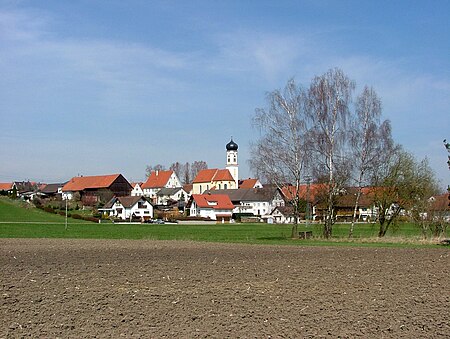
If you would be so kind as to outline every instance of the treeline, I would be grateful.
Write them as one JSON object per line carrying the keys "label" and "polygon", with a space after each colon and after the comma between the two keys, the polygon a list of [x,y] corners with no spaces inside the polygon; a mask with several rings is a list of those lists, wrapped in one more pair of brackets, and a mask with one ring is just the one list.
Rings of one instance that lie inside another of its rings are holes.
{"label": "treeline", "polygon": [[[168,170],[173,170],[176,174],[182,183],[183,184],[190,184],[194,179],[199,171],[204,169],[208,169],[208,164],[204,161],[194,161],[190,162],[183,163],[177,162],[172,163],[168,168]],[[146,166],[146,177],[150,176],[151,172],[156,171],[166,170],[167,169],[164,165],[158,164],[153,166],[151,165]]]}

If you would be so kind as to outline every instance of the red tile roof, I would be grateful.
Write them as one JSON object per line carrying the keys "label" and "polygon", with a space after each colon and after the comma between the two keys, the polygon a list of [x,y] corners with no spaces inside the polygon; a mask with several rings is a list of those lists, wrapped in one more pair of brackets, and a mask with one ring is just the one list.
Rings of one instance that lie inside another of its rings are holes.
{"label": "red tile roof", "polygon": [[218,169],[213,179],[213,181],[234,181],[234,179],[228,169]]}
{"label": "red tile roof", "polygon": [[193,199],[200,208],[208,208],[226,210],[232,210],[234,207],[230,199],[227,195],[217,195],[199,194],[195,194],[191,196]]}
{"label": "red tile roof", "polygon": [[430,207],[431,210],[434,211],[448,211],[450,210],[449,203],[449,194],[447,193],[445,194],[434,196],[434,198]]}
{"label": "red tile roof", "polygon": [[13,185],[13,183],[0,183],[0,191],[7,191],[12,189]]}
{"label": "red tile roof", "polygon": [[64,191],[81,191],[85,189],[92,189],[107,188],[111,186],[114,182],[122,174],[114,174],[110,175],[90,176],[74,177],[66,183],[62,189]]}
{"label": "red tile roof", "polygon": [[205,170],[200,170],[197,175],[193,181],[193,183],[204,183],[216,181],[234,181],[234,179],[228,169],[203,169]]}
{"label": "red tile roof", "polygon": [[142,189],[161,188],[165,187],[170,178],[173,173],[172,169],[167,171],[152,171],[146,182],[140,186]]}
{"label": "red tile roof", "polygon": [[249,179],[242,180],[239,185],[239,188],[247,189],[254,188],[255,184],[257,183],[258,179],[253,179],[249,178]]}
{"label": "red tile roof", "polygon": [[214,176],[217,171],[217,169],[203,169],[198,172],[196,177],[194,178],[193,183],[198,183],[211,182]]}
{"label": "red tile roof", "polygon": [[[308,198],[309,202],[317,200],[319,195],[323,192],[325,188],[324,184],[310,184],[309,187],[309,192],[307,185],[300,185],[299,187],[298,194],[300,198],[306,200],[308,194]],[[292,200],[295,195],[296,190],[296,186],[285,186],[283,187],[282,188],[282,192],[286,199],[291,200]]]}

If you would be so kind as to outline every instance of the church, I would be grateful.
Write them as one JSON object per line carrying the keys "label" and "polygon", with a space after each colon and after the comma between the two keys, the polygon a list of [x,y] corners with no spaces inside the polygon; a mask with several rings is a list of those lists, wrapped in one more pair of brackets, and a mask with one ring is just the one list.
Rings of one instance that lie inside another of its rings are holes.
{"label": "church", "polygon": [[238,146],[231,137],[231,141],[226,146],[226,169],[207,169],[199,171],[196,177],[194,178],[192,192],[194,194],[201,194],[207,190],[220,189],[238,189],[239,182],[238,171]]}

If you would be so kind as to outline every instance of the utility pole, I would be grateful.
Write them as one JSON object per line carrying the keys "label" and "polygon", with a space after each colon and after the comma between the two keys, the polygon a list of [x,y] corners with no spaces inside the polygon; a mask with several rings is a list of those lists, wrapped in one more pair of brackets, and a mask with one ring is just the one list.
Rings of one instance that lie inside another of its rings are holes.
{"label": "utility pole", "polygon": [[311,179],[310,176],[306,176],[305,180],[306,180],[307,185],[306,194],[306,227],[309,227],[310,211],[310,204],[309,197],[310,183]]}
{"label": "utility pole", "polygon": [[67,230],[68,226],[68,199],[66,196],[65,203],[65,230]]}

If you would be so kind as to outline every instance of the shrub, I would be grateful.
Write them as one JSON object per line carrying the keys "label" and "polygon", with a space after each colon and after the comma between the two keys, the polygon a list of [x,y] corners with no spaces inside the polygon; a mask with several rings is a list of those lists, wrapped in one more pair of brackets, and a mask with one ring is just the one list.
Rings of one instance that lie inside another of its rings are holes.
{"label": "shrub", "polygon": [[93,222],[98,223],[99,221],[99,219],[94,217],[90,217],[89,216],[81,218],[84,220]]}
{"label": "shrub", "polygon": [[81,219],[82,221],[83,217],[81,215],[77,214],[72,214],[71,218],[72,217],[74,219]]}
{"label": "shrub", "polygon": [[43,208],[44,211],[50,213],[55,213],[55,210],[51,207],[47,206]]}

